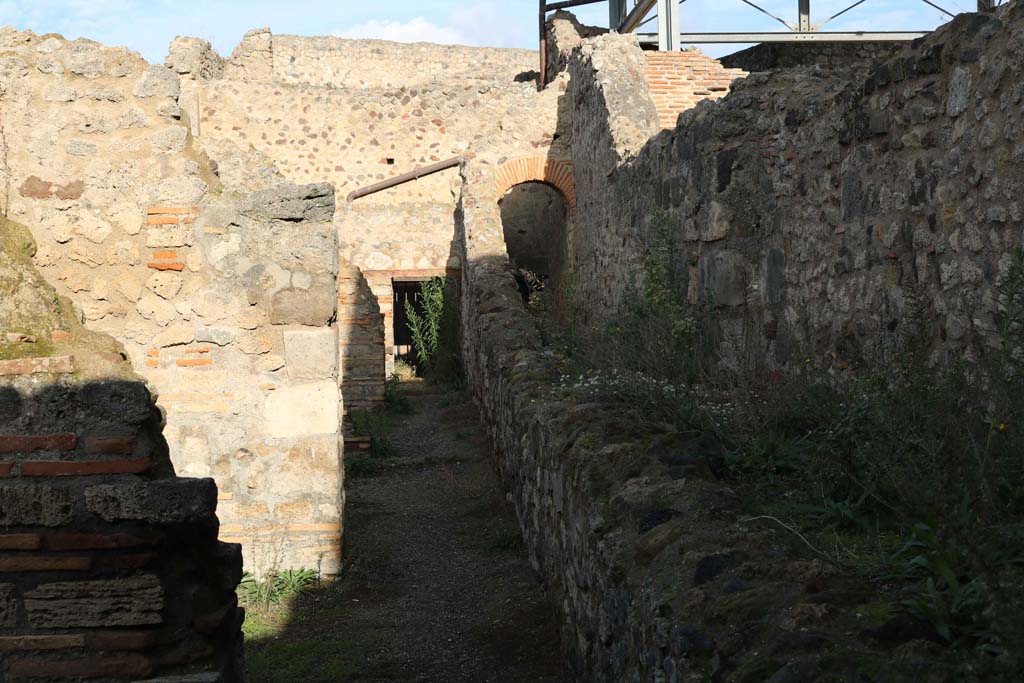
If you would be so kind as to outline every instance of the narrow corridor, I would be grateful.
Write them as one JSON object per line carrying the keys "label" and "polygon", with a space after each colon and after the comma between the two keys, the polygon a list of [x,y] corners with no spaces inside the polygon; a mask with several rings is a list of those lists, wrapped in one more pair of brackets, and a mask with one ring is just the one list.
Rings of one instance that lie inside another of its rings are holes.
{"label": "narrow corridor", "polygon": [[526,558],[514,516],[493,466],[488,439],[479,423],[476,408],[463,394],[410,395],[411,414],[393,413],[383,442],[387,455],[346,454],[345,572],[341,580],[297,601],[290,623],[277,636],[250,639],[248,653],[252,681],[422,681],[453,683],[553,683],[565,681],[555,614]]}

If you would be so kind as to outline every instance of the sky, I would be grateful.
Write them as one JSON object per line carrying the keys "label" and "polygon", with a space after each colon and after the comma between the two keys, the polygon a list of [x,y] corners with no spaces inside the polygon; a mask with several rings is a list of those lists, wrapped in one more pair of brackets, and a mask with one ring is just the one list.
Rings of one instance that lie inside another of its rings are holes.
{"label": "sky", "polygon": [[[457,44],[537,48],[537,0],[313,0],[285,2],[278,0],[205,0],[0,0],[0,24],[42,33],[61,33],[67,38],[87,37],[111,45],[124,45],[143,54],[150,62],[163,62],[170,42],[177,34],[209,39],[220,54],[229,55],[246,30],[267,26],[276,34],[331,35],[349,38],[380,38],[406,42],[421,41]],[[949,20],[948,16],[919,0],[869,0],[829,24],[828,30],[929,30]],[[685,0],[681,13],[683,31],[762,31],[785,30],[782,26],[739,0]],[[796,19],[797,0],[751,0],[791,23]],[[857,0],[812,0],[812,22],[823,20]],[[607,26],[607,4],[601,3],[574,10],[584,23]],[[954,14],[974,8],[976,0],[933,0]],[[735,50],[726,46],[704,46],[706,53],[718,56]],[[656,22],[644,28],[653,32]]]}

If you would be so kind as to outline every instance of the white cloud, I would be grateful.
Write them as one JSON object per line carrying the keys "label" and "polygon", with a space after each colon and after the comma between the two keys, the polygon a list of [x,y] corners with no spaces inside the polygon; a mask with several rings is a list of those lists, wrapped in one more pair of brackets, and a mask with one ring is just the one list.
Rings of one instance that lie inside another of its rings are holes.
{"label": "white cloud", "polygon": [[469,42],[459,30],[450,26],[439,26],[422,17],[417,17],[405,22],[372,20],[333,34],[341,38],[360,39],[372,38],[400,42],[427,42],[445,44],[468,44]]}

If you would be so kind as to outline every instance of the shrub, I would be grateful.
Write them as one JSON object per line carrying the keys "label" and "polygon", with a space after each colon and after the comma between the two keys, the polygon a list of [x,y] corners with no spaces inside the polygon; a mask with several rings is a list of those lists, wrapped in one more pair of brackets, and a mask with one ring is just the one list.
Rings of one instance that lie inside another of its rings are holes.
{"label": "shrub", "polygon": [[460,389],[462,385],[460,322],[457,284],[439,275],[424,283],[422,287],[422,315],[407,300],[405,306],[420,372],[434,383],[452,385]]}

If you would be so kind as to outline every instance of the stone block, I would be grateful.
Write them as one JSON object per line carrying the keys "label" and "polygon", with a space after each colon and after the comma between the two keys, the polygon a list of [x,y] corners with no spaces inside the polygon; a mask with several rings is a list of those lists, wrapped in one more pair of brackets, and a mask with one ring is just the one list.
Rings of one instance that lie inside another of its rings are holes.
{"label": "stone block", "polygon": [[70,522],[72,513],[72,502],[68,490],[42,484],[18,481],[5,481],[0,484],[0,526],[59,526]]}
{"label": "stone block", "polygon": [[170,97],[177,98],[180,93],[180,80],[177,74],[164,66],[154,65],[148,68],[138,80],[135,85],[133,93],[137,98],[162,97]]}
{"label": "stone block", "polygon": [[166,326],[178,318],[178,314],[174,306],[170,303],[151,294],[142,297],[136,305],[136,309],[143,318],[163,327]]}
{"label": "stone block", "polygon": [[321,287],[308,290],[294,289],[287,289],[277,292],[271,300],[270,313],[270,322],[275,325],[294,324],[315,327],[324,327],[334,317],[337,301],[337,297],[334,291]]}
{"label": "stone block", "polygon": [[191,225],[165,224],[167,225],[151,225],[147,231],[146,246],[150,248],[175,248],[192,245],[193,241],[194,231]]}
{"label": "stone block", "polygon": [[171,271],[160,271],[151,275],[146,284],[146,288],[164,299],[171,299],[181,290],[182,284],[182,277],[179,273]]}
{"label": "stone block", "polygon": [[91,382],[78,393],[78,405],[96,419],[106,420],[120,424],[139,425],[152,415],[154,410],[149,390],[144,383],[127,381],[105,381],[103,382]]}
{"label": "stone block", "polygon": [[15,584],[0,584],[0,627],[5,628],[10,628],[16,626],[17,622],[17,596]]}
{"label": "stone block", "polygon": [[212,479],[169,479],[156,481],[114,485],[106,484],[89,487],[85,491],[86,507],[89,512],[97,515],[106,521],[135,520],[158,524],[199,523],[214,523],[217,500],[216,485]]}
{"label": "stone block", "polygon": [[195,329],[189,324],[184,323],[171,326],[153,338],[153,345],[159,348],[188,344],[195,339]]}
{"label": "stone block", "polygon": [[700,261],[700,283],[701,295],[707,300],[716,305],[729,306],[739,306],[746,300],[747,278],[744,259],[740,254],[726,249],[703,256]]}
{"label": "stone block", "polygon": [[333,434],[338,432],[339,426],[338,414],[339,404],[338,388],[333,380],[329,380],[289,387],[282,387],[271,393],[266,400],[264,422],[268,435],[277,438],[290,438],[321,434]]}
{"label": "stone block", "polygon": [[266,220],[328,222],[333,219],[335,208],[334,187],[327,183],[306,185],[286,185],[268,190],[253,193],[247,196],[242,203],[242,213],[253,218]]}
{"label": "stone block", "polygon": [[35,628],[60,628],[134,626],[158,624],[162,623],[162,611],[164,603],[164,593],[158,577],[148,574],[132,577],[103,580],[44,583],[25,594],[25,607],[29,623]]}
{"label": "stone block", "polygon": [[235,339],[235,334],[230,328],[216,327],[205,327],[196,330],[196,341],[204,343],[211,343],[220,346],[225,346],[232,343]]}
{"label": "stone block", "polygon": [[330,328],[315,330],[290,330],[284,332],[284,338],[286,369],[288,376],[294,379],[303,379],[312,380],[333,378],[336,372],[338,351],[338,341],[334,330]]}
{"label": "stone block", "polygon": [[151,138],[151,142],[157,150],[171,152],[177,152],[183,150],[186,144],[188,133],[188,129],[181,126],[174,126],[154,134]]}

